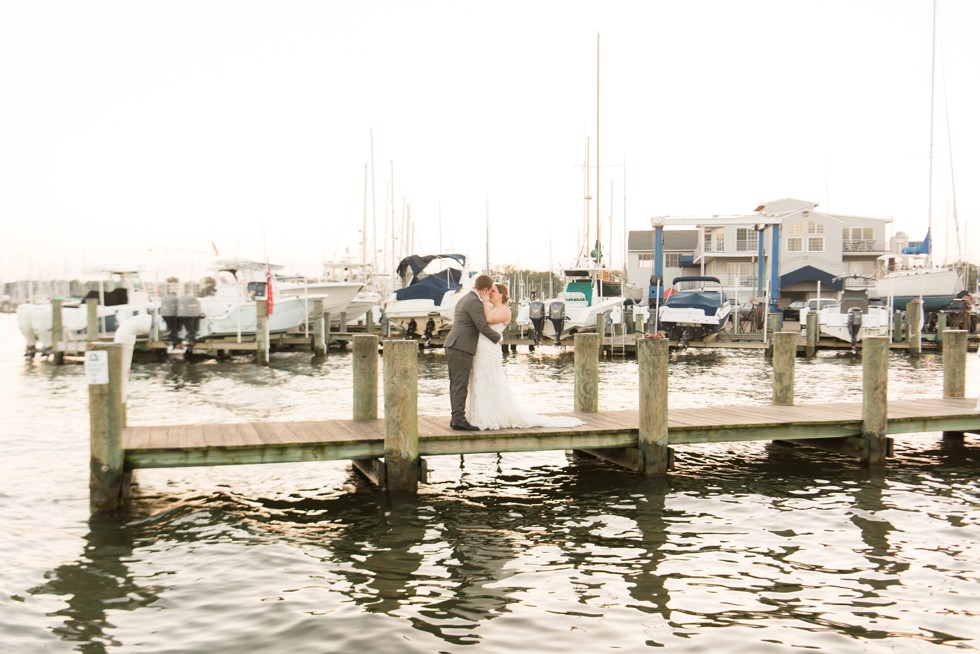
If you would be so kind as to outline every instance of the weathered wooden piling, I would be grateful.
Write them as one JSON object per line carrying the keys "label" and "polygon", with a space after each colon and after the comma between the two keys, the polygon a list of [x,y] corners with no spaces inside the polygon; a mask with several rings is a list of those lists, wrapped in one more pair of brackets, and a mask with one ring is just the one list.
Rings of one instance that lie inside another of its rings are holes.
{"label": "weathered wooden piling", "polygon": [[[966,390],[967,341],[969,333],[964,330],[946,330],[944,334],[943,350],[944,390],[944,398],[964,398]],[[965,434],[961,431],[943,431],[944,438],[962,438]]]}
{"label": "weathered wooden piling", "polygon": [[86,356],[86,373],[89,377],[90,448],[90,511],[96,513],[114,510],[123,502],[125,480],[122,432],[125,422],[122,387],[123,383],[123,345],[115,343],[91,343]]}
{"label": "weathered wooden piling", "polygon": [[87,329],[86,334],[87,341],[90,342],[97,340],[100,335],[100,329],[98,317],[98,298],[86,298],[86,316],[87,320],[86,325]]}
{"label": "weathered wooden piling", "polygon": [[780,331],[773,334],[772,377],[772,401],[774,405],[782,405],[789,406],[793,405],[795,391],[794,380],[796,351],[798,336],[795,332]]}
{"label": "weathered wooden piling", "polygon": [[889,345],[887,336],[875,336],[862,339],[863,384],[862,419],[862,432],[863,450],[860,461],[866,464],[882,464],[888,453],[887,424],[887,393]]}
{"label": "weathered wooden piling", "polygon": [[378,337],[373,334],[354,334],[353,339],[353,419],[358,421],[375,420],[378,416],[378,391],[377,387],[378,365]]}
{"label": "weathered wooden piling", "polygon": [[642,472],[647,475],[664,475],[671,465],[672,459],[672,452],[668,445],[668,381],[669,341],[665,338],[642,338],[637,343],[637,352],[639,372],[639,408],[638,447],[642,457]]}
{"label": "weathered wooden piling", "polygon": [[256,299],[256,363],[264,366],[269,364],[270,346],[267,305],[267,300],[263,299]]}
{"label": "weathered wooden piling", "polygon": [[51,350],[53,360],[56,365],[61,365],[64,361],[64,345],[63,338],[64,332],[63,327],[62,298],[56,298],[51,301],[52,314],[51,341],[52,341]]}
{"label": "weathered wooden piling", "polygon": [[313,314],[312,318],[313,326],[313,345],[314,357],[320,359],[326,356],[327,345],[324,335],[324,323],[323,298],[316,298],[313,302]]}
{"label": "weathered wooden piling", "polygon": [[598,372],[598,365],[602,342],[602,335],[597,333],[575,333],[574,340],[575,411],[593,413],[598,411],[598,391],[599,387]]}
{"label": "weathered wooden piling", "polygon": [[813,358],[816,354],[819,337],[819,314],[815,311],[810,311],[806,317],[806,349],[805,353],[807,358]]}
{"label": "weathered wooden piling", "polygon": [[418,346],[415,340],[386,340],[384,344],[383,369],[384,396],[385,462],[384,485],[389,492],[416,494],[420,474],[419,442],[418,435],[418,373],[417,368]]}
{"label": "weathered wooden piling", "polygon": [[906,312],[908,323],[908,336],[909,352],[912,357],[917,357],[921,355],[922,347],[922,331],[920,328],[923,318],[922,309],[922,304],[917,298],[907,303]]}

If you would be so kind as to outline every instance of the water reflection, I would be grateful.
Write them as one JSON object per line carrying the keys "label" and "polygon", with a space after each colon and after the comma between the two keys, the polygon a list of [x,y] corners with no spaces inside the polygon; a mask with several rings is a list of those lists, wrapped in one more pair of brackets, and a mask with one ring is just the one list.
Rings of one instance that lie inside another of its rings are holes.
{"label": "water reflection", "polygon": [[53,626],[51,630],[63,640],[76,644],[75,651],[91,654],[101,654],[121,644],[112,636],[112,625],[107,616],[109,611],[133,611],[147,606],[157,600],[159,589],[155,586],[137,584],[126,562],[133,560],[133,529],[111,516],[90,518],[83,552],[78,560],[60,565],[45,575],[45,583],[29,590],[30,595],[50,594],[63,598],[65,606],[51,614],[63,620],[62,624]]}

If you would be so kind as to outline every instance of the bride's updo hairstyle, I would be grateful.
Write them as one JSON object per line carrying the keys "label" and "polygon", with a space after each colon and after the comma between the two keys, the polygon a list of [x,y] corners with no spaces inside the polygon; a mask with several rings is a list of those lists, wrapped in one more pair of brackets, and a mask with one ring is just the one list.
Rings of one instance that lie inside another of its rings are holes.
{"label": "bride's updo hairstyle", "polygon": [[495,285],[497,289],[501,296],[502,302],[506,305],[509,301],[509,297],[508,288],[506,284],[500,283],[496,283]]}

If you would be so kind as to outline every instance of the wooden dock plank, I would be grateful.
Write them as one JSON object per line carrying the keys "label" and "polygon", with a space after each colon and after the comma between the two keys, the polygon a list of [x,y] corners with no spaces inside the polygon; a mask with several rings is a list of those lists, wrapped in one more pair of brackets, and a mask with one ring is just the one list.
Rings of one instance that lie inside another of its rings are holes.
{"label": "wooden dock plank", "polygon": [[[238,464],[369,458],[384,455],[384,419],[366,421],[340,420],[125,427],[122,434],[127,468]],[[807,404],[788,406],[756,405],[729,407],[684,408],[669,410],[669,444],[766,440],[786,440],[854,436],[861,432],[862,410],[861,402]],[[447,416],[419,416],[419,453],[426,456],[450,454],[633,447],[637,446],[639,415],[635,409],[592,413],[564,413],[555,415],[575,415],[587,424],[573,428],[542,427],[473,432],[452,431]],[[980,419],[975,398],[929,398],[917,400],[893,400],[888,404],[888,434],[945,431],[980,431]]]}

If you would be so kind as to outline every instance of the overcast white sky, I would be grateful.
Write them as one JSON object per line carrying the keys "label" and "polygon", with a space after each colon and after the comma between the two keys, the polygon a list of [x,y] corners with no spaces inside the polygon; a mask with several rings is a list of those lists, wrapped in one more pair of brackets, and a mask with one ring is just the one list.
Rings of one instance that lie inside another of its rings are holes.
{"label": "overcast white sky", "polygon": [[[586,223],[584,162],[587,137],[594,167],[597,140],[601,154],[598,191],[592,168],[591,238],[598,199],[603,241],[612,236],[616,264],[621,261],[623,229],[649,229],[651,216],[747,213],[764,201],[788,197],[811,200],[836,213],[890,218],[915,241],[925,235],[928,217],[932,0],[504,1],[184,2],[0,0],[0,280],[79,275],[83,267],[142,264],[169,274],[204,276],[214,243],[222,254],[265,259],[311,275],[348,249],[357,256],[364,215],[364,179],[374,137],[374,207],[368,230],[382,248],[392,170],[398,222],[407,203],[415,219],[414,252],[461,251],[482,267],[488,214],[491,263],[541,268],[573,260]],[[939,0],[933,203],[933,230],[938,258],[956,252],[950,160],[955,171],[957,211],[964,252],[976,262],[980,229],[980,1]],[[596,33],[601,33],[601,105],[596,136]]]}

